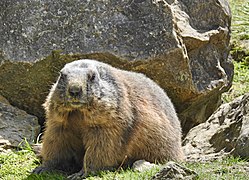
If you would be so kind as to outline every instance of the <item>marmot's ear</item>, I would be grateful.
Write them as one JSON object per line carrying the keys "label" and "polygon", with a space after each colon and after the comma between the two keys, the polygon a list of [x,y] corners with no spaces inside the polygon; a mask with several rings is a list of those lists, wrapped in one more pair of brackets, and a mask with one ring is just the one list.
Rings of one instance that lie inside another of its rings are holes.
{"label": "marmot's ear", "polygon": [[62,80],[66,80],[67,76],[66,74],[61,71],[59,73],[59,79]]}
{"label": "marmot's ear", "polygon": [[106,77],[107,75],[107,70],[103,67],[99,66],[101,67],[97,67],[97,69],[96,67],[97,73],[96,75],[100,78],[102,79]]}

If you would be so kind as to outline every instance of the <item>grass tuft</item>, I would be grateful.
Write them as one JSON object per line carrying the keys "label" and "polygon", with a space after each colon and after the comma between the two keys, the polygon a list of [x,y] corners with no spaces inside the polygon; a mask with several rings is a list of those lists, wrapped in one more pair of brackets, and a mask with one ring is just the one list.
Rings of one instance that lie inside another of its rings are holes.
{"label": "grass tuft", "polygon": [[233,59],[234,67],[234,77],[231,89],[227,92],[222,95],[222,99],[225,103],[231,101],[237,97],[249,92],[249,20],[248,22],[249,16],[249,1],[247,0],[229,0],[232,12],[233,17],[232,20],[232,30],[231,51],[231,55]]}

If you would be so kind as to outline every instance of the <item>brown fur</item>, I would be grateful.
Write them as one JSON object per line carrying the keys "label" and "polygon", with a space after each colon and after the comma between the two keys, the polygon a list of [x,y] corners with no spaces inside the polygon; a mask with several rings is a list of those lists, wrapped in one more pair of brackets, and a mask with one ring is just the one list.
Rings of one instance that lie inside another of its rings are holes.
{"label": "brown fur", "polygon": [[[76,176],[83,176],[86,171],[95,171],[120,167],[121,162],[125,159],[125,166],[131,165],[135,161],[141,159],[151,162],[163,163],[169,160],[182,161],[184,157],[181,145],[181,127],[173,106],[171,102],[164,91],[152,81],[141,74],[124,71],[114,68],[106,64],[91,60],[80,60],[67,64],[61,71],[62,74],[51,90],[44,105],[47,119],[46,124],[46,129],[43,139],[43,146],[42,150],[43,164],[34,170],[34,173],[39,173],[45,171],[60,170],[69,173],[73,173],[80,171]],[[81,87],[82,91],[78,98],[74,98],[70,97],[69,88],[76,85]],[[74,106],[73,102],[80,103]]]}

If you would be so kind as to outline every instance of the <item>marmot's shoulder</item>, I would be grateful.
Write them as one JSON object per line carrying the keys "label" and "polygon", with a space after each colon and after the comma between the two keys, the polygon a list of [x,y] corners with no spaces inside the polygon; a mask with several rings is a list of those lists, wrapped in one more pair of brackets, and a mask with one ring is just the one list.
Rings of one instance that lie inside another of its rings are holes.
{"label": "marmot's shoulder", "polygon": [[156,107],[163,111],[164,111],[168,114],[174,114],[175,118],[176,117],[176,113],[174,113],[175,111],[173,104],[165,91],[155,82],[151,79],[149,78],[145,75],[141,73],[134,72],[117,69],[115,67],[115,70],[113,74],[119,82],[120,81],[126,84],[127,90],[130,90],[131,97],[142,97],[148,101],[156,105]]}

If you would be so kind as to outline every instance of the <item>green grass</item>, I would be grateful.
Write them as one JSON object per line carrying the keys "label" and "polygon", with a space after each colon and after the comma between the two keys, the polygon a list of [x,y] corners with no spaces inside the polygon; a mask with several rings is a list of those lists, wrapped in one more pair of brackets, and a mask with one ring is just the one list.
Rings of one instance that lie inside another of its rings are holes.
{"label": "green grass", "polygon": [[[52,173],[48,174],[36,175],[31,174],[31,171],[40,164],[38,159],[35,156],[34,152],[31,150],[19,150],[21,151],[16,151],[5,153],[0,153],[0,179],[3,180],[19,180],[23,179],[28,180],[45,180],[49,179],[56,180],[63,180],[67,178],[62,174],[56,174]],[[135,172],[131,170],[120,170],[120,172],[110,172],[104,171],[99,173],[98,176],[94,176],[86,178],[89,180],[98,179],[108,180],[111,179],[148,179],[154,175],[155,173],[159,171],[159,168],[154,168],[151,170],[147,171],[143,173]]]}
{"label": "green grass", "polygon": [[188,163],[184,164],[189,168],[196,171],[198,173],[199,177],[198,179],[218,180],[243,180],[247,180],[249,176],[249,169],[245,168],[248,167],[249,163],[245,161],[238,158],[229,157],[227,158],[222,160],[218,160],[210,162],[200,163],[195,162],[193,163]]}
{"label": "green grass", "polygon": [[34,152],[27,150],[19,150],[21,151],[17,151],[5,153],[0,153],[0,179],[3,180],[21,180],[25,179],[30,180],[39,180],[54,179],[61,180],[65,178],[61,175],[56,174],[48,175],[31,175],[31,173],[30,173],[39,163],[38,159],[35,156]]}
{"label": "green grass", "polygon": [[0,173],[0,179],[6,180],[9,179],[14,179],[17,177],[20,179],[26,178],[29,173],[28,173],[31,169],[35,167],[35,157],[33,153],[22,150],[14,153],[12,152],[6,153],[8,154],[1,153],[0,156],[0,166],[1,164]]}
{"label": "green grass", "polygon": [[249,1],[247,0],[229,0],[230,5],[232,13],[232,39],[235,40],[240,40],[249,39],[249,20],[248,22],[249,16]]}
{"label": "green grass", "polygon": [[222,99],[225,102],[229,102],[238,97],[248,92],[249,92],[249,66],[244,63],[243,61],[241,62],[233,61],[234,65],[234,77],[233,79],[232,86],[228,92],[224,93],[223,92]]}
{"label": "green grass", "polygon": [[233,59],[234,67],[234,78],[233,80],[231,89],[227,92],[223,94],[222,98],[224,102],[229,102],[233,100],[233,99],[246,93],[249,92],[249,42],[246,43],[248,43],[248,47],[246,46],[244,42],[249,40],[249,1],[247,0],[229,0],[232,12],[233,17],[232,20],[232,28],[231,26],[232,31],[231,50],[231,54]]}
{"label": "green grass", "polygon": [[[52,174],[34,175],[30,175],[31,170],[40,164],[39,163],[35,156],[33,152],[29,150],[20,150],[20,151],[5,153],[0,154],[0,166],[1,164],[0,173],[0,180],[19,180],[23,179],[28,180],[45,180],[49,179],[54,180],[63,180],[67,178],[61,174]],[[237,158],[230,157],[223,160],[218,160],[211,162],[200,163],[200,162],[183,163],[183,165],[193,170],[198,173],[200,180],[205,179],[222,179],[227,180],[244,179],[248,179],[249,173],[249,162],[247,162]],[[143,173],[135,172],[131,170],[122,170],[119,172],[102,172],[96,176],[88,177],[87,180],[93,180],[97,179],[108,180],[113,179],[126,180],[133,179],[131,180],[150,179],[156,172],[160,171],[158,167],[157,167]]]}

